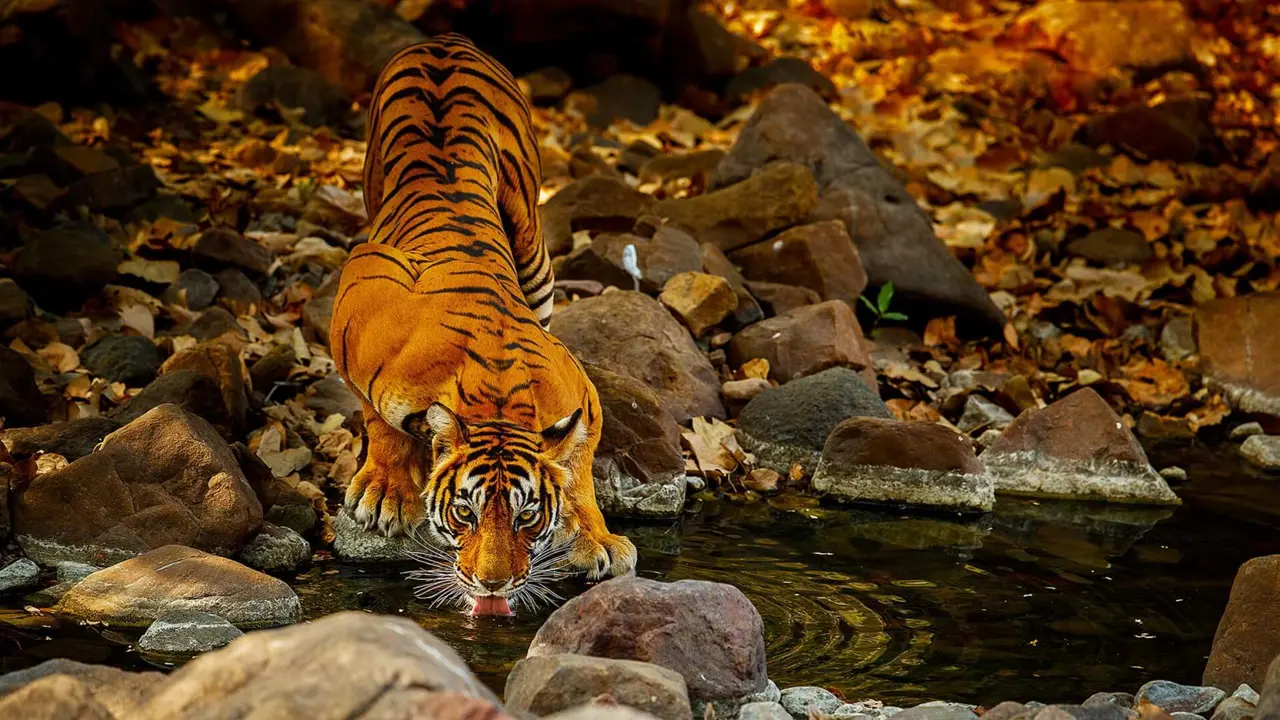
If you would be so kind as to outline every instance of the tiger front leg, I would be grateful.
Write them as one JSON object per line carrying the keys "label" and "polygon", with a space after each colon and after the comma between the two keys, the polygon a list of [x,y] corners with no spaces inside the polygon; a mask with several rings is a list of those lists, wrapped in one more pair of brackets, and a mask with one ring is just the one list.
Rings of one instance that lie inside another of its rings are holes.
{"label": "tiger front leg", "polygon": [[584,469],[580,469],[574,474],[585,481],[576,481],[566,494],[565,523],[565,532],[573,537],[568,563],[570,569],[585,571],[588,578],[594,580],[608,576],[619,577],[633,575],[638,555],[635,547],[630,539],[622,535],[610,533],[596,501],[589,462]]}
{"label": "tiger front leg", "polygon": [[412,530],[425,519],[424,505],[421,495],[421,480],[427,449],[413,439],[392,428],[366,406],[365,406],[367,454],[364,464],[352,479],[345,496],[345,505],[349,513],[368,530],[375,529],[389,537],[403,534]]}

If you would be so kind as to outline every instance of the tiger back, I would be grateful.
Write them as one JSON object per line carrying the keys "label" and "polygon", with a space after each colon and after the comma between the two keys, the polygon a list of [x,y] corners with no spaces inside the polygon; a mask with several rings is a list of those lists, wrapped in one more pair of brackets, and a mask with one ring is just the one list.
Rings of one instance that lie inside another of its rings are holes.
{"label": "tiger back", "polygon": [[554,279],[537,216],[540,164],[528,106],[511,73],[462,37],[450,34],[402,50],[390,59],[378,79],[371,106],[365,169],[365,202],[371,223],[368,242],[354,248],[341,275],[330,330],[330,345],[339,373],[360,398],[366,418],[368,457],[347,490],[347,508],[356,519],[391,536],[421,526],[454,553],[470,599],[512,595],[531,572],[531,559],[552,543],[570,543],[569,563],[596,577],[632,571],[635,548],[626,538],[608,533],[596,503],[590,469],[602,421],[597,393],[576,358],[549,331]]}

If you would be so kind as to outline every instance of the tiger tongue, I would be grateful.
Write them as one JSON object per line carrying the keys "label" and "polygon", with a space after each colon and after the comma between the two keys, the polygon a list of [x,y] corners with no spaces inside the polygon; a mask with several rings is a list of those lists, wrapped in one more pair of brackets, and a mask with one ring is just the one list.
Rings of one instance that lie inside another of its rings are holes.
{"label": "tiger tongue", "polygon": [[470,612],[474,616],[510,616],[514,615],[506,598],[499,596],[482,596],[474,598],[474,606]]}

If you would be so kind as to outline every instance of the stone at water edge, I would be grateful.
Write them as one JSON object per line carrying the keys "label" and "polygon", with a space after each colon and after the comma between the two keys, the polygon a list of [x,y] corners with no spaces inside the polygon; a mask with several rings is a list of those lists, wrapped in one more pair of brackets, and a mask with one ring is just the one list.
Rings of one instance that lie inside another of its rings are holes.
{"label": "stone at water edge", "polygon": [[972,441],[942,425],[924,422],[908,422],[877,418],[851,418],[838,424],[829,435],[812,481],[814,489],[842,500],[938,507],[970,511],[990,511],[994,505],[993,485],[975,454]]}
{"label": "stone at water edge", "polygon": [[587,706],[576,708],[546,716],[541,720],[657,720],[654,715],[628,707],[597,704]]}
{"label": "stone at water edge", "polygon": [[725,584],[689,580],[667,583],[636,577],[610,579],[573,598],[554,612],[538,631],[529,648],[528,657],[570,653],[652,662],[683,675],[697,715],[705,702],[718,700],[733,701],[768,688],[762,620],[757,610],[740,590]]}
{"label": "stone at water edge", "polygon": [[25,558],[19,558],[0,569],[0,594],[18,592],[34,586],[39,582],[40,569],[34,562]]}
{"label": "stone at water edge", "polygon": [[1274,611],[1280,603],[1280,555],[1271,555],[1252,559],[1242,564],[1235,577],[1227,604],[1216,630],[1212,647],[1202,678],[1203,684],[1225,690],[1236,689],[1241,683],[1261,688],[1266,678],[1268,664],[1280,654],[1280,615]]}
{"label": "stone at water edge", "polygon": [[239,553],[239,559],[250,567],[266,573],[282,573],[296,571],[310,560],[311,556],[310,544],[294,530],[264,522],[259,532]]}
{"label": "stone at water edge", "polygon": [[215,650],[226,645],[245,634],[222,617],[201,611],[177,611],[162,615],[150,624],[137,643],[139,649],[145,654],[161,658],[190,656]]}
{"label": "stone at water edge", "polygon": [[831,713],[837,710],[843,703],[837,696],[824,688],[811,686],[801,686],[782,689],[779,703],[792,717],[808,719],[811,707],[824,713]]}
{"label": "stone at water edge", "polygon": [[68,561],[56,563],[56,576],[59,582],[77,582],[102,569],[102,568],[84,563],[72,562]]}
{"label": "stone at water edge", "polygon": [[684,678],[674,671],[644,662],[566,654],[526,658],[516,663],[507,678],[504,694],[505,708],[518,712],[528,712],[541,716],[586,704],[600,695],[609,694],[617,704],[642,710],[665,720],[692,720],[692,714]]}
{"label": "stone at water edge", "polygon": [[897,720],[975,720],[979,717],[973,712],[970,706],[948,703],[933,704],[928,703],[907,709],[893,715]]}
{"label": "stone at water edge", "polygon": [[1214,687],[1185,686],[1171,681],[1156,680],[1144,684],[1137,693],[1135,700],[1139,704],[1145,700],[1160,707],[1168,713],[1190,713],[1207,716],[1228,695],[1224,690]]}
{"label": "stone at water edge", "polygon": [[1251,436],[1266,434],[1260,422],[1254,421],[1239,424],[1229,432],[1229,437],[1234,440],[1244,440]]}
{"label": "stone at water edge", "polygon": [[751,325],[734,335],[729,347],[730,361],[736,367],[751,359],[762,358],[769,362],[771,377],[782,384],[836,366],[850,367],[861,372],[868,387],[878,392],[876,377],[862,330],[851,307],[843,301],[833,300],[813,305],[803,306]]}
{"label": "stone at water edge", "polygon": [[826,370],[762,392],[748,403],[739,416],[737,426],[737,437],[744,448],[756,455],[758,464],[783,474],[788,473],[794,464],[800,464],[808,473],[817,467],[828,436],[841,421],[851,417],[876,417],[892,419],[893,414],[855,371],[841,367]]}
{"label": "stone at water edge", "polygon": [[368,530],[351,518],[346,509],[342,507],[333,521],[335,536],[333,547],[334,555],[345,561],[363,563],[403,562],[409,553],[419,549],[414,541],[404,536],[388,537],[375,530]]}
{"label": "stone at water edge", "polygon": [[431,701],[430,694],[448,692],[475,700],[476,710],[487,705],[494,718],[503,718],[496,696],[477,679],[453,649],[408,619],[349,610],[293,627],[252,632],[221,649],[195,658],[157,687],[147,702],[128,717],[143,720],[196,716],[228,718],[250,717],[270,707],[272,716],[301,718],[322,717],[440,717],[441,709],[409,711],[404,708]]}
{"label": "stone at water edge", "polygon": [[217,615],[242,628],[270,627],[295,623],[302,617],[299,598],[287,584],[228,559],[178,545],[168,545],[112,566],[91,575],[77,584],[62,597],[55,609],[59,614],[90,622],[100,622],[122,628],[145,628],[162,615],[181,610],[196,610]]}
{"label": "stone at water edge", "polygon": [[1230,404],[1241,411],[1280,415],[1280,335],[1273,331],[1280,321],[1280,292],[1267,292],[1210,301],[1197,306],[1194,317],[1195,334],[1203,370],[1209,387],[1223,390]]}
{"label": "stone at water edge", "polygon": [[[88,695],[108,712],[107,718],[131,718],[131,712],[146,694],[166,677],[163,673],[153,671],[129,672],[105,665],[89,664],[60,658],[46,661],[25,669],[0,675],[0,698],[7,701],[21,688],[29,686],[43,679],[58,677],[74,680],[87,690]],[[30,717],[30,715],[5,713],[1,717]],[[73,715],[55,715],[51,718],[78,717]]]}
{"label": "stone at water edge", "polygon": [[1133,708],[1135,701],[1135,696],[1129,693],[1117,692],[1100,692],[1092,695],[1081,704],[1085,707],[1093,707],[1111,705],[1116,705],[1126,708]]}
{"label": "stone at water edge", "polygon": [[777,702],[767,701],[761,701],[745,704],[739,709],[738,720],[791,720],[792,716],[783,705]]}
{"label": "stone at water edge", "polygon": [[982,396],[971,393],[966,399],[962,416],[957,423],[957,428],[963,432],[968,434],[989,428],[997,430],[1002,430],[1013,422],[1014,418],[1007,410]]}
{"label": "stone at water edge", "polygon": [[1025,713],[1028,709],[1026,705],[1015,701],[1004,701],[989,709],[982,717],[988,720],[1010,720]]}
{"label": "stone at water edge", "polygon": [[91,692],[84,684],[72,677],[56,675],[43,678],[23,687],[8,695],[0,697],[0,717],[23,718],[33,720],[60,720],[65,717],[77,720],[114,720],[114,715],[94,699]]}
{"label": "stone at water edge", "polygon": [[997,494],[1003,494],[1155,505],[1177,505],[1181,502],[1164,480],[1151,466],[1140,444],[1107,403],[1091,388],[1085,387],[1044,408],[1024,411],[980,457],[994,481]]}
{"label": "stone at water edge", "polygon": [[1260,435],[1250,435],[1244,440],[1239,450],[1240,454],[1253,465],[1266,470],[1280,470],[1280,436]]}

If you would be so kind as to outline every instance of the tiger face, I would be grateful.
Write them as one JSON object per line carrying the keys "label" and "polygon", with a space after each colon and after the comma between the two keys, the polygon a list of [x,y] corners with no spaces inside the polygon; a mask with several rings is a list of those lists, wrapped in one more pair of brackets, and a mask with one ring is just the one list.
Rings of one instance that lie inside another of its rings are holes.
{"label": "tiger face", "polygon": [[425,581],[418,596],[433,599],[436,605],[471,603],[472,614],[511,614],[511,604],[533,606],[556,599],[547,584],[561,576],[561,566],[569,546],[555,543],[562,524],[562,492],[571,485],[570,468],[578,453],[584,450],[588,432],[581,409],[539,433],[503,421],[468,425],[438,402],[425,412],[425,423],[430,430],[434,457],[430,478],[423,493],[427,529],[439,545],[449,550],[420,558],[429,568],[415,577]]}

